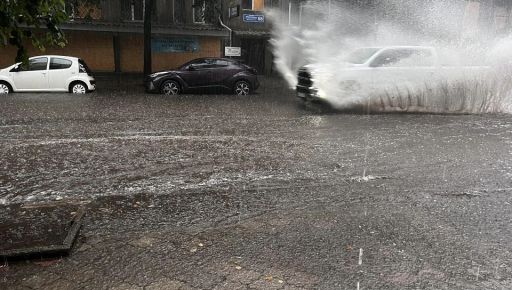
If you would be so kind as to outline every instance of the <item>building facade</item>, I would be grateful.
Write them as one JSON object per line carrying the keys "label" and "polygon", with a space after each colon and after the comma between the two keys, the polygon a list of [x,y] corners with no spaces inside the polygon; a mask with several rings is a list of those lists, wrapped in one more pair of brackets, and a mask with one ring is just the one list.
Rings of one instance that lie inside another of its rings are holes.
{"label": "building facade", "polygon": [[[152,70],[157,71],[176,67],[192,59],[200,57],[222,57],[226,46],[241,47],[242,54],[237,59],[256,68],[260,74],[273,74],[273,56],[269,40],[271,36],[271,22],[265,13],[268,9],[277,9],[286,15],[286,21],[297,21],[298,0],[153,0],[152,27]],[[86,5],[80,0],[67,0],[67,10],[71,19],[61,26],[69,43],[63,48],[49,47],[44,53],[27,44],[29,55],[52,54],[68,55],[83,58],[94,72],[139,73],[143,71],[143,59],[144,45],[143,28],[145,5],[145,0],[97,0],[98,4]],[[0,68],[12,64],[16,54],[15,47],[0,48]],[[219,16],[226,28],[222,26],[218,20]]]}
{"label": "building facade", "polygon": [[[97,5],[87,6],[81,4],[80,0],[72,0],[67,2],[67,9],[70,15],[70,20],[65,24],[61,26],[69,43],[63,48],[49,47],[44,53],[27,44],[29,55],[52,54],[69,55],[83,58],[94,72],[134,72],[138,73],[143,71],[143,25],[145,6],[144,0],[101,0]],[[223,47],[223,39],[228,37],[228,32],[217,24],[209,24],[205,22],[205,7],[196,5],[193,0],[154,0],[152,19],[152,41],[153,53],[152,66],[154,71],[173,68],[189,60],[200,57],[217,57],[222,55]],[[0,66],[4,67],[12,63],[16,54],[16,49],[12,47],[0,48]]]}
{"label": "building facade", "polygon": [[480,0],[476,1],[467,1],[464,23],[464,36],[467,38],[476,37],[480,38],[484,37],[491,40],[495,38],[509,35],[512,31],[512,1],[508,0]]}

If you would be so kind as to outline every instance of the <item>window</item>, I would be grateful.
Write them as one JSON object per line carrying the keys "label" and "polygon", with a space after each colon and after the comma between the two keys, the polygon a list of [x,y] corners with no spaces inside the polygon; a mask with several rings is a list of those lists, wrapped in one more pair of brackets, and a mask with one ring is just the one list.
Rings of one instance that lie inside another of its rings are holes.
{"label": "window", "polygon": [[371,56],[372,56],[380,49],[378,48],[362,48],[356,50],[349,55],[346,59],[347,62],[354,64],[362,64],[367,62]]}
{"label": "window", "polygon": [[47,69],[48,59],[49,58],[44,57],[31,59],[30,58],[28,70],[31,71],[36,71],[45,70]]}
{"label": "window", "polygon": [[173,9],[174,23],[181,24],[183,24],[184,23],[186,18],[185,0],[176,0],[174,1],[173,2]]}
{"label": "window", "polygon": [[213,59],[202,59],[192,63],[190,66],[197,70],[208,69],[213,68],[215,67],[215,63]]}
{"label": "window", "polygon": [[214,60],[214,63],[215,67],[226,67],[230,65],[231,63],[229,61],[220,59],[216,59],[218,60]]}
{"label": "window", "polygon": [[383,52],[375,59],[371,65],[373,67],[418,67],[434,66],[434,60],[431,51],[427,50],[417,50],[405,49],[403,50],[387,50]]}
{"label": "window", "polygon": [[143,0],[126,0],[121,2],[122,4],[123,18],[124,20],[133,21],[143,21],[144,17],[144,5],[145,1]]}
{"label": "window", "polygon": [[70,22],[76,19],[95,20],[102,20],[102,13],[101,6],[98,0],[96,4],[96,2],[90,2],[90,0],[66,0],[65,3],[66,11],[70,18]]}
{"label": "window", "polygon": [[52,58],[50,62],[50,70],[53,70],[66,69],[70,68],[72,64],[72,61],[64,59],[58,58]]}
{"label": "window", "polygon": [[242,0],[241,3],[241,5],[242,9],[258,11],[263,11],[264,9],[264,0]]}
{"label": "window", "polygon": [[86,74],[91,75],[91,71],[85,62],[81,59],[79,59],[79,72],[82,73],[88,73]]}
{"label": "window", "polygon": [[194,0],[193,5],[193,19],[194,23],[205,23],[205,3],[207,3],[203,0]]}

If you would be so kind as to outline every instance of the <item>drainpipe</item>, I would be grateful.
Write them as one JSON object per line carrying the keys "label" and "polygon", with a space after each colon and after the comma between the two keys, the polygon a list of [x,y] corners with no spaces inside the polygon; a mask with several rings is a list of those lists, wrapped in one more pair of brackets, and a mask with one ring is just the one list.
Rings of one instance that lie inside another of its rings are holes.
{"label": "drainpipe", "polygon": [[231,48],[232,44],[232,29],[223,23],[223,22],[220,15],[219,16],[219,21],[222,27],[223,27],[229,31],[229,45]]}

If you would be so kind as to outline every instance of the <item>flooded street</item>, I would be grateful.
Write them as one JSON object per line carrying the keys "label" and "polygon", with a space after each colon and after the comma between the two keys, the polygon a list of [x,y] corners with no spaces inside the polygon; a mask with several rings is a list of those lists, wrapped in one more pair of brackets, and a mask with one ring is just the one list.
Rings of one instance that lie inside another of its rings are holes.
{"label": "flooded street", "polygon": [[0,266],[0,289],[288,289],[453,289],[511,289],[512,282],[512,118],[508,115],[349,114],[316,112],[302,108],[283,82],[266,79],[256,96],[188,95],[176,97],[144,94],[139,86],[119,92],[103,90],[84,96],[65,94],[14,94],[0,98],[0,220],[5,225],[10,211],[46,205],[85,206],[87,212],[81,234],[72,255],[49,266],[23,262]]}

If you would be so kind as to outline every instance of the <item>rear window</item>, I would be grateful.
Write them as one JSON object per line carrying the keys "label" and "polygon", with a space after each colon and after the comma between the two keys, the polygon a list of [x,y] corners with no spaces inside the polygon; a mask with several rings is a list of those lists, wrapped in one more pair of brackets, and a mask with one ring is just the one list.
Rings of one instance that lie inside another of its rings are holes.
{"label": "rear window", "polygon": [[50,62],[50,70],[68,69],[69,68],[72,66],[72,61],[60,58],[52,58]]}
{"label": "rear window", "polygon": [[225,67],[230,65],[231,63],[228,61],[220,59],[216,60],[215,61],[215,66],[218,67]]}
{"label": "rear window", "polygon": [[86,74],[91,75],[91,71],[85,62],[81,59],[79,59],[79,72],[82,73],[88,73]]}

